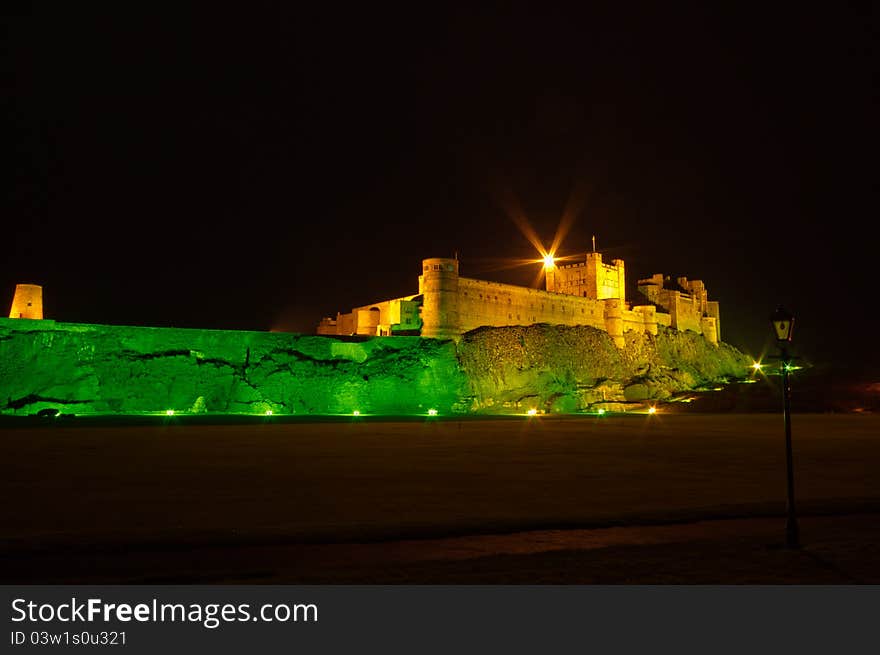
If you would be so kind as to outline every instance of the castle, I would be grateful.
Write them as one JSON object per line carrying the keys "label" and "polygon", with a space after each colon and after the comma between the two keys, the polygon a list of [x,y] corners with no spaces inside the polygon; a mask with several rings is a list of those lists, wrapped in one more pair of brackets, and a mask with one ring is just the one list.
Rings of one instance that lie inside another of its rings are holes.
{"label": "castle", "polygon": [[417,294],[376,302],[353,308],[351,312],[322,319],[316,330],[320,335],[359,335],[370,336],[419,335],[432,338],[453,338],[481,326],[507,326],[536,324],[587,325],[606,331],[617,346],[623,348],[625,331],[656,334],[660,325],[682,331],[689,330],[702,334],[711,344],[720,342],[720,318],[718,301],[709,301],[704,282],[680,277],[673,284],[669,277],[658,274],[638,281],[638,291],[643,297],[637,305],[626,300],[624,262],[620,258],[604,263],[600,252],[589,252],[581,262],[558,266],[552,263],[546,267],[546,290],[462,277],[457,258],[431,258],[423,260]]}

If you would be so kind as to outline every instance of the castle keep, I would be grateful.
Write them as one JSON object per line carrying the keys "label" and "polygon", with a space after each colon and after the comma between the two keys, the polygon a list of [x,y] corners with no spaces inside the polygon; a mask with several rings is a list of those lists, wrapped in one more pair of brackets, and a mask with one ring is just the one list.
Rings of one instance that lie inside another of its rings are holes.
{"label": "castle keep", "polygon": [[587,253],[583,262],[549,267],[546,271],[546,290],[462,277],[459,273],[459,260],[449,258],[423,259],[417,294],[355,307],[351,312],[322,319],[316,333],[324,335],[359,335],[370,336],[417,335],[434,338],[452,338],[481,326],[497,327],[543,323],[567,325],[587,325],[606,331],[618,347],[624,347],[623,333],[632,330],[642,333],[658,334],[658,324],[682,331],[688,330],[702,334],[712,344],[720,342],[720,319],[718,302],[709,300],[703,281],[677,278],[676,283],[660,274],[638,281],[639,302],[627,302],[624,261],[619,259],[604,263],[600,252]]}

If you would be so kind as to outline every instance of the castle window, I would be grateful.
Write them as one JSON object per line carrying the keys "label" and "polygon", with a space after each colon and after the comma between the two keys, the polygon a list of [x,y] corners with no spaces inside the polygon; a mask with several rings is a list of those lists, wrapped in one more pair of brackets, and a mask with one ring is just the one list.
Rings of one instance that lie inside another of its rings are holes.
{"label": "castle window", "polygon": [[434,266],[433,264],[433,270],[438,271],[440,270],[440,266],[439,264],[435,264]]}
{"label": "castle window", "polygon": [[430,266],[429,265],[425,265],[424,267],[424,271],[428,271],[430,270]]}

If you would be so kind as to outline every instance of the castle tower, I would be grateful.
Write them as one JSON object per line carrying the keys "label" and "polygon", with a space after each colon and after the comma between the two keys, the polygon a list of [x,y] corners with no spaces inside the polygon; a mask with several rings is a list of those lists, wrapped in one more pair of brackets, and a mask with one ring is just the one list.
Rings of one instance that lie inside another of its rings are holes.
{"label": "castle tower", "polygon": [[657,335],[659,331],[656,313],[656,307],[653,305],[641,305],[639,306],[634,306],[632,310],[640,314],[641,314],[644,324],[644,330],[646,334]]}
{"label": "castle tower", "polygon": [[623,334],[624,330],[623,321],[623,301],[618,298],[609,298],[604,300],[604,319],[606,331],[618,348],[623,348],[625,344]]}
{"label": "castle tower", "polygon": [[587,253],[586,262],[587,297],[601,300],[615,298],[625,301],[625,265],[622,259],[614,259],[610,265],[603,262],[601,253],[597,252]]}
{"label": "castle tower", "polygon": [[710,343],[717,345],[718,339],[716,323],[715,317],[703,316],[700,320],[701,331],[705,339]]}
{"label": "castle tower", "polygon": [[9,316],[9,318],[43,319],[42,287],[40,285],[26,284],[17,284]]}
{"label": "castle tower", "polygon": [[419,276],[419,293],[423,296],[421,336],[435,338],[449,338],[460,335],[460,328],[458,304],[459,270],[459,263],[457,259],[443,258],[430,258],[422,261],[423,274]]}
{"label": "castle tower", "polygon": [[625,265],[622,259],[614,259],[611,264],[604,263],[600,252],[586,253],[584,261],[573,264],[561,264],[550,267],[545,270],[546,287],[547,291],[601,300],[615,298],[625,301]]}
{"label": "castle tower", "polygon": [[554,264],[550,266],[545,266],[544,272],[545,276],[545,289],[549,292],[560,292],[560,284],[558,280],[559,274],[558,266]]}

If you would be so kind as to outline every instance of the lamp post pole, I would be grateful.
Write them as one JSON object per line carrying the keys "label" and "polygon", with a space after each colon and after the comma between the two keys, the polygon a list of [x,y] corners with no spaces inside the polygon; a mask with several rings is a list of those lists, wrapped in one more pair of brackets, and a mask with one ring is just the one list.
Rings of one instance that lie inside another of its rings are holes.
{"label": "lamp post pole", "polygon": [[787,509],[786,532],[786,545],[790,548],[800,548],[799,531],[795,508],[793,463],[791,429],[791,412],[790,408],[791,390],[789,371],[791,360],[786,347],[784,343],[780,345],[781,351],[784,420],[786,456],[787,480]]}
{"label": "lamp post pole", "polygon": [[791,432],[791,397],[790,374],[792,357],[789,355],[788,346],[792,341],[793,329],[795,317],[780,306],[769,318],[774,331],[780,351],[783,399],[787,478],[787,502],[786,545],[790,548],[799,548],[799,532],[795,510],[794,491],[794,481]]}

